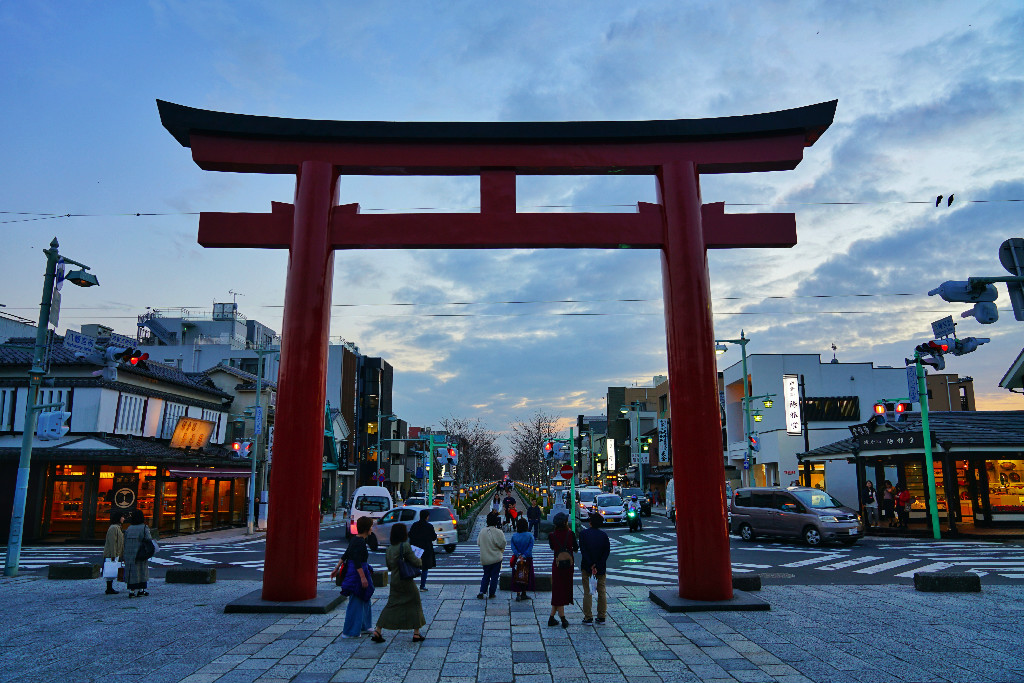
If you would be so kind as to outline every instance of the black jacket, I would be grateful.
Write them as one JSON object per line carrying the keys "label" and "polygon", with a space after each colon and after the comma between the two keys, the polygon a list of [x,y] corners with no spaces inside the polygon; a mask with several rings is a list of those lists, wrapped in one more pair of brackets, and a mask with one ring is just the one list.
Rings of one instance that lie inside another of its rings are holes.
{"label": "black jacket", "polygon": [[434,542],[437,538],[436,532],[433,526],[429,521],[420,520],[412,524],[408,534],[410,543],[425,550],[421,558],[422,564],[422,569],[430,569],[436,567],[436,561],[434,549]]}
{"label": "black jacket", "polygon": [[582,554],[581,563],[581,570],[584,575],[590,574],[592,566],[597,565],[597,575],[606,575],[607,563],[610,553],[610,541],[608,535],[602,530],[595,528],[589,528],[582,531],[579,538],[580,549]]}

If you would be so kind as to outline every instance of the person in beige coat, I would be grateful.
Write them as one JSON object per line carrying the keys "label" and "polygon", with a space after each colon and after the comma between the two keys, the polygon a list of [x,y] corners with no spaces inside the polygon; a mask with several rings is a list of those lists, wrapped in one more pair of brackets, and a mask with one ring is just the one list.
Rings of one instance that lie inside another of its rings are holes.
{"label": "person in beige coat", "polygon": [[[124,523],[126,515],[123,511],[116,510],[111,513],[111,521],[105,537],[105,544],[103,550],[103,560],[110,559],[117,561],[123,561],[125,536],[122,527]],[[106,579],[106,594],[117,594],[120,592],[113,588],[113,578]]]}
{"label": "person in beige coat", "polygon": [[503,552],[507,543],[504,532],[500,529],[501,517],[497,512],[490,512],[486,519],[487,527],[479,533],[477,542],[480,549],[481,561],[484,573],[481,582],[480,592],[476,597],[483,600],[486,591],[489,598],[495,598],[503,556]]}

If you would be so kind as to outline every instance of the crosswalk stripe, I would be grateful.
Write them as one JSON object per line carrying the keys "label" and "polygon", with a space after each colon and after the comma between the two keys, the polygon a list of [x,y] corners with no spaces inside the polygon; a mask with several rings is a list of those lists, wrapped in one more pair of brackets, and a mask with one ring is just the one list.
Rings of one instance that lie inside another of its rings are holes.
{"label": "crosswalk stripe", "polygon": [[938,562],[911,570],[895,575],[896,577],[905,578],[912,578],[915,573],[922,572],[935,572],[952,567],[953,565],[943,562]]}
{"label": "crosswalk stripe", "polygon": [[816,567],[817,570],[831,571],[836,570],[883,559],[882,557],[872,556],[863,557],[851,559],[828,565]]}
{"label": "crosswalk stripe", "polygon": [[836,559],[840,556],[834,555],[826,555],[824,556],[797,561],[781,565],[783,567],[801,567],[831,561]]}
{"label": "crosswalk stripe", "polygon": [[188,554],[177,555],[177,559],[183,560],[200,564],[217,564],[217,560],[212,560],[197,556]]}
{"label": "crosswalk stripe", "polygon": [[921,560],[915,559],[899,559],[868,567],[855,570],[855,573],[870,574],[874,574],[901,566],[912,564],[919,562]]}

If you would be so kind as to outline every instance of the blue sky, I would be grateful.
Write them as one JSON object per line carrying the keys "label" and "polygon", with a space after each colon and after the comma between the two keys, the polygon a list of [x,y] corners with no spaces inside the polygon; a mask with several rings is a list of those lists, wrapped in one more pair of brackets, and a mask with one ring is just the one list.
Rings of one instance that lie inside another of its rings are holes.
{"label": "blue sky", "polygon": [[[60,329],[100,321],[130,335],[144,307],[206,309],[237,291],[242,312],[279,330],[287,254],[268,250],[204,250],[196,244],[198,211],[268,211],[271,201],[292,201],[291,178],[203,172],[159,124],[155,99],[234,113],[345,120],[632,120],[740,115],[839,100],[835,123],[793,172],[704,177],[703,201],[725,201],[731,211],[795,211],[800,242],[794,249],[716,251],[709,255],[717,337],[735,338],[745,329],[753,353],[836,353],[840,360],[898,366],[930,332],[930,321],[967,309],[925,294],[944,280],[1003,273],[995,254],[1004,238],[1024,235],[1023,202],[1024,165],[1024,8],[1019,3],[473,2],[151,2],[34,2],[0,4],[0,86],[4,95],[0,211],[33,214],[88,214],[70,218],[1,214],[0,301],[10,313],[36,319],[45,245],[56,234],[64,254],[93,266],[101,288],[65,291]],[[497,431],[539,409],[565,418],[601,412],[606,386],[647,382],[666,369],[659,255],[650,251],[366,251],[337,253],[331,333],[396,366],[395,410],[412,424],[436,425],[447,415],[481,418]],[[655,199],[653,178],[530,178],[519,181],[519,210],[608,210]],[[1001,320],[987,327],[965,319],[957,333],[993,338],[976,353],[949,362],[949,370],[973,376],[981,408],[1022,408],[1022,401],[996,385],[1021,348],[1021,329],[1000,286]],[[371,211],[422,207],[469,212],[479,200],[470,180],[344,178],[340,198]],[[915,203],[951,193],[957,197],[952,207]]]}

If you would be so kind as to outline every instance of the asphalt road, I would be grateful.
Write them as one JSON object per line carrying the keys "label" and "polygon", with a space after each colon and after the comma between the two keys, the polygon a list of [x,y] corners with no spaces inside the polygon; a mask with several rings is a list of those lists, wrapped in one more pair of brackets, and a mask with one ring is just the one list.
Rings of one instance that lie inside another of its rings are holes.
{"label": "asphalt road", "polygon": [[[1024,547],[1020,543],[879,538],[869,537],[852,547],[834,546],[811,548],[798,541],[759,540],[747,543],[735,537],[731,539],[731,556],[734,572],[758,572],[765,584],[832,585],[911,583],[915,572],[949,570],[970,571],[980,574],[983,584],[1024,584]],[[609,584],[667,586],[676,584],[676,563],[675,530],[665,517],[644,517],[644,532],[630,533],[625,527],[606,527],[613,547],[609,565]],[[257,579],[261,576],[265,539],[240,536],[221,543],[200,545],[168,539],[151,563],[151,576],[160,578],[168,567],[187,565],[216,566],[219,580]],[[44,574],[49,563],[99,563],[100,548],[96,546],[32,546],[23,548],[19,572]],[[460,543],[454,553],[437,552],[438,567],[430,572],[428,582],[472,583],[480,579],[479,554],[475,543]],[[319,580],[328,581],[331,570],[346,547],[343,523],[322,527],[318,568]],[[551,562],[551,552],[546,543],[537,542],[534,563],[540,572]],[[371,565],[383,566],[383,551],[371,554]]]}

